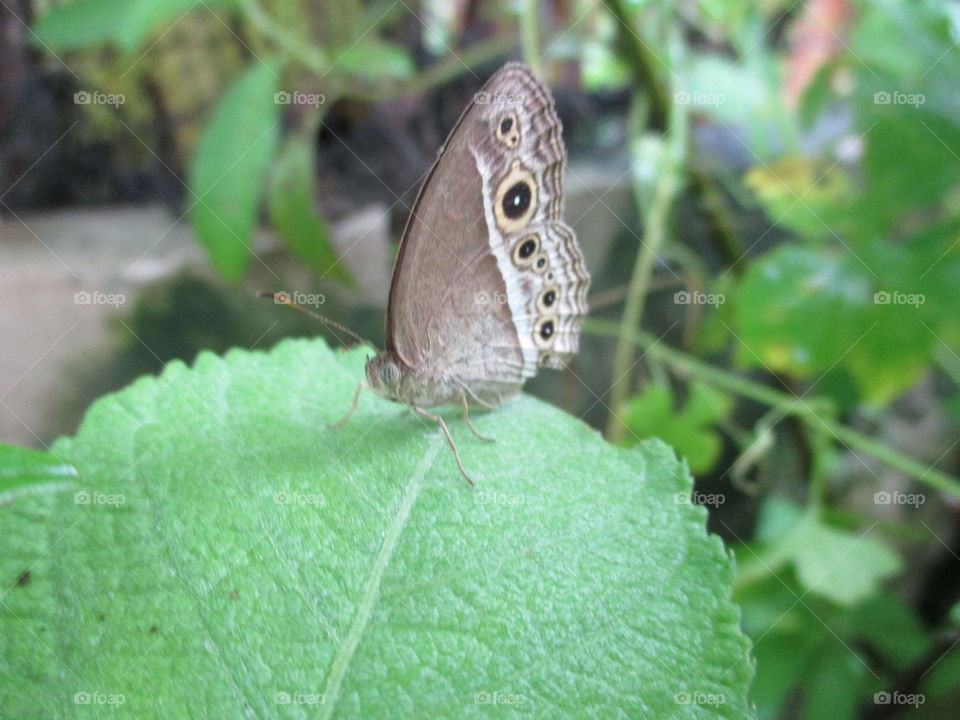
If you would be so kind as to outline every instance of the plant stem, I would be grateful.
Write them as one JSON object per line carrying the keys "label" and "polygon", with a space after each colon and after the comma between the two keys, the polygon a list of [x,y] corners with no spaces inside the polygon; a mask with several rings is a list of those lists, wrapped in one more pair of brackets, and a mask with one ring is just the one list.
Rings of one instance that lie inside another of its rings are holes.
{"label": "plant stem", "polygon": [[524,59],[537,77],[541,75],[539,32],[539,19],[538,0],[526,0],[520,17],[521,35]]}
{"label": "plant stem", "polygon": [[630,64],[637,85],[635,92],[644,87],[648,94],[650,106],[651,126],[662,130],[666,129],[669,115],[669,107],[664,89],[659,81],[655,66],[660,62],[641,40],[633,29],[631,17],[621,0],[603,0],[617,24],[617,28],[623,50]]}
{"label": "plant stem", "polygon": [[[770,388],[722,369],[715,367],[665,345],[652,335],[636,329],[630,329],[625,336],[648,354],[664,361],[680,372],[686,373],[714,386],[778,409],[784,414],[796,417],[812,427],[826,432],[851,449],[867,454],[933,488],[960,499],[960,480],[876,441],[865,435],[817,412],[815,400],[808,401]],[[583,330],[598,335],[624,337],[624,331],[620,323],[597,319],[587,319]]]}
{"label": "plant stem", "polygon": [[[630,389],[631,372],[635,364],[635,346],[629,337],[629,331],[640,327],[654,264],[667,238],[670,214],[680,187],[686,146],[687,118],[685,105],[677,105],[674,122],[664,137],[663,151],[658,164],[658,175],[652,198],[646,203],[641,181],[635,175],[633,183],[635,203],[646,221],[641,246],[638,250],[627,293],[623,315],[620,322],[621,331],[614,354],[613,383],[610,392],[610,413],[604,433],[609,441],[615,442],[621,438],[625,429],[617,414],[624,402]],[[640,157],[642,126],[637,112],[639,96],[635,94],[631,139],[632,162],[636,164],[650,159]]]}

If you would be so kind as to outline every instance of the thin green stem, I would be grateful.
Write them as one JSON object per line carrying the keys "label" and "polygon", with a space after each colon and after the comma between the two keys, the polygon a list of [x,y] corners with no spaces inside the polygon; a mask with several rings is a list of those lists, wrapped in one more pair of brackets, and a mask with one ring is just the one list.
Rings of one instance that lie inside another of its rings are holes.
{"label": "thin green stem", "polygon": [[526,0],[520,17],[521,35],[524,59],[537,76],[541,75],[541,60],[539,37],[539,17],[538,0]]}
{"label": "thin green stem", "polygon": [[[631,386],[631,372],[635,364],[635,345],[629,338],[629,331],[640,327],[655,263],[668,237],[669,219],[680,188],[687,140],[687,116],[685,106],[677,105],[672,128],[667,131],[657,169],[658,174],[652,197],[647,201],[641,181],[635,175],[633,185],[636,205],[645,219],[643,238],[635,259],[620,325],[621,331],[614,354],[613,383],[610,392],[610,406],[612,410],[607,420],[605,434],[612,443],[621,438],[625,429],[617,414],[626,399]],[[631,146],[633,163],[650,162],[649,158],[640,157],[643,129],[638,110],[639,95],[635,95],[634,111],[632,115]]]}
{"label": "thin green stem", "polygon": [[[716,387],[776,408],[786,415],[796,417],[808,425],[826,432],[849,448],[871,456],[930,487],[960,499],[960,480],[877,441],[818,412],[816,400],[809,401],[770,388],[722,369],[712,366],[664,344],[648,333],[633,329],[626,333],[626,337],[650,355],[662,360],[678,371],[692,376]],[[620,323],[596,319],[587,319],[584,331],[599,335],[622,337],[623,329]]]}

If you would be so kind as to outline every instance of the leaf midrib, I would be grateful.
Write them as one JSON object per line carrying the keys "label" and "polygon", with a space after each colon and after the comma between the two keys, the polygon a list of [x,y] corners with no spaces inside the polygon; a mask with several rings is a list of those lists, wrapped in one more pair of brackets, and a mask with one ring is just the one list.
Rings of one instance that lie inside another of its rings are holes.
{"label": "leaf midrib", "polygon": [[432,465],[443,439],[438,433],[426,451],[422,460],[407,483],[395,516],[386,533],[380,550],[375,558],[349,629],[335,653],[327,675],[323,693],[324,701],[318,716],[319,720],[326,720],[332,716],[339,696],[340,687],[349,669],[350,663],[362,637],[377,600],[383,576],[391,560],[422,485],[422,480]]}

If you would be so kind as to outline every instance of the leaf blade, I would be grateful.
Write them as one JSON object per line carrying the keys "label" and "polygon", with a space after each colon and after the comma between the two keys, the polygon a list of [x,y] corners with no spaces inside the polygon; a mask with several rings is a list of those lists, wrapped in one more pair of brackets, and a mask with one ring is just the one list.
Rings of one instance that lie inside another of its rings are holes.
{"label": "leaf blade", "polygon": [[189,184],[191,195],[193,225],[217,270],[229,280],[236,281],[244,274],[250,258],[250,242],[256,219],[259,197],[268,166],[279,138],[280,110],[274,99],[278,81],[277,64],[254,61],[225,93],[204,130],[191,168]]}

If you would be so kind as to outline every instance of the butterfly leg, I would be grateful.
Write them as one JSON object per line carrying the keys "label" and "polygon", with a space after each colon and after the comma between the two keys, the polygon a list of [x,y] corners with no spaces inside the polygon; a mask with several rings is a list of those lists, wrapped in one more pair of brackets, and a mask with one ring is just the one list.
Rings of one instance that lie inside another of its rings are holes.
{"label": "butterfly leg", "polygon": [[347,423],[356,411],[358,406],[358,401],[361,389],[365,388],[370,389],[368,385],[364,382],[360,382],[355,391],[351,407],[347,414],[338,422],[326,425],[328,430],[335,429],[342,427]]}
{"label": "butterfly leg", "polygon": [[469,428],[477,438],[484,442],[491,443],[496,443],[495,439],[483,435],[478,432],[469,419],[468,414],[468,405],[466,395],[465,393],[461,393],[462,413],[462,418]]}
{"label": "butterfly leg", "polygon": [[418,407],[413,407],[414,411],[419,415],[424,418],[438,423],[441,428],[454,455],[456,462],[461,473],[465,480],[469,483],[471,487],[475,487],[475,484],[467,473],[462,463],[458,450],[446,424],[442,417],[436,414],[432,414]]}

